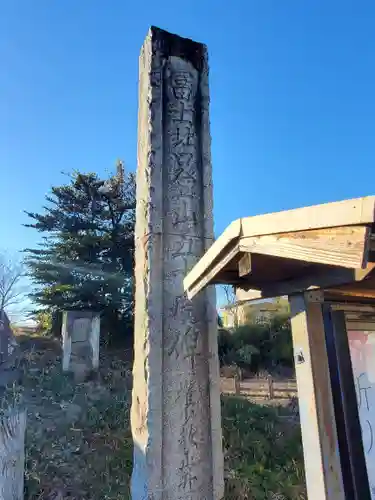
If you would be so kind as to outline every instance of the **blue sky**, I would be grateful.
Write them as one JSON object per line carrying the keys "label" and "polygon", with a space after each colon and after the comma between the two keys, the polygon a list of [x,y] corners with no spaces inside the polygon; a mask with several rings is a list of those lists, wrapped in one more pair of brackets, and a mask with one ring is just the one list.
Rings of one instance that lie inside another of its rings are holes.
{"label": "blue sky", "polygon": [[138,54],[150,24],[208,44],[211,72],[211,121],[216,231],[218,235],[234,218],[375,193],[371,180],[375,155],[375,3],[369,1],[269,0],[222,2],[209,0],[177,2],[157,1],[127,2],[123,0],[8,0],[0,3],[0,216],[1,246],[13,250],[36,244],[38,236],[21,225],[27,221],[22,210],[39,211],[50,186],[65,182],[61,172],[76,169],[103,172],[113,167],[117,158],[122,158],[129,169],[135,170],[136,164]]}

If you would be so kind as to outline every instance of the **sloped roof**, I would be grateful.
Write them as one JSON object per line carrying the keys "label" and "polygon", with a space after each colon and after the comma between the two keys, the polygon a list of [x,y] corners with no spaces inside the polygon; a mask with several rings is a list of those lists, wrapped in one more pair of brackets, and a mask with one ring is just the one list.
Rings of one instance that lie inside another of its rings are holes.
{"label": "sloped roof", "polygon": [[246,291],[250,289],[256,290],[254,298],[268,297],[286,295],[295,291],[317,287],[339,286],[367,279],[372,273],[375,261],[373,253],[374,247],[375,196],[361,198],[239,219],[231,223],[187,275],[184,281],[184,286],[188,296],[192,297],[208,284],[231,284]]}

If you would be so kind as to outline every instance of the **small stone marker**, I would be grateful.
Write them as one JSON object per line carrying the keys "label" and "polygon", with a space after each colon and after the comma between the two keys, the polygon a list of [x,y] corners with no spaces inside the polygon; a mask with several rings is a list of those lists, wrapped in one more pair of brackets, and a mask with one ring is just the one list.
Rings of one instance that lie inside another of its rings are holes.
{"label": "small stone marker", "polygon": [[63,314],[62,333],[63,353],[63,371],[73,373],[77,381],[81,381],[85,379],[88,374],[98,369],[99,363],[100,320],[99,314],[89,311],[65,311]]}
{"label": "small stone marker", "polygon": [[217,348],[217,317],[214,288],[204,291],[192,301],[188,300],[183,288],[183,278],[213,242],[212,193],[209,118],[208,64],[206,46],[171,34],[153,27],[146,38],[140,55],[137,194],[135,253],[135,320],[133,386],[131,421],[134,444],[134,464],[131,487],[133,500],[218,500],[223,498],[223,467],[219,368]]}

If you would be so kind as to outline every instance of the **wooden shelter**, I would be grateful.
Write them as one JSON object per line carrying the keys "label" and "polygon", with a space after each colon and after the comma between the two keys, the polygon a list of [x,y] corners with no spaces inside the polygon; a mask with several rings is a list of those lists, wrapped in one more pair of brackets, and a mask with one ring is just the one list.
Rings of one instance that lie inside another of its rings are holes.
{"label": "wooden shelter", "polygon": [[[375,196],[362,198],[240,219],[232,222],[187,275],[184,281],[185,292],[192,297],[209,284],[233,284],[239,301],[288,295],[292,314],[292,328],[308,497],[313,500],[336,499],[367,500],[375,497],[375,397],[375,380],[370,373],[375,362],[375,349],[370,349],[375,336]],[[351,346],[356,344],[355,332],[359,332],[366,349],[355,358]],[[365,396],[357,378],[363,376],[367,383]],[[367,366],[363,365],[364,356],[368,357]],[[370,409],[373,393],[374,407]]]}

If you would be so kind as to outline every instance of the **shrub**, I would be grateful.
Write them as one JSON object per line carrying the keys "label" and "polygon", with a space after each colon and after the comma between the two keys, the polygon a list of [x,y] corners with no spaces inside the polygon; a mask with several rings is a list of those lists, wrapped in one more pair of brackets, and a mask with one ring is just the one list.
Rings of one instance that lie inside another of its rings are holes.
{"label": "shrub", "polygon": [[294,366],[293,348],[291,328],[289,315],[285,314],[276,316],[272,319],[270,327],[271,335],[271,341],[269,355],[269,359],[273,366],[279,364],[290,367]]}
{"label": "shrub", "polygon": [[239,366],[243,365],[251,367],[254,357],[259,355],[259,353],[258,349],[254,346],[250,344],[246,345],[245,345],[236,351],[236,359],[237,363]]}
{"label": "shrub", "polygon": [[219,357],[220,365],[230,364],[228,357],[229,353],[234,349],[233,337],[231,333],[223,328],[218,328],[218,353]]}
{"label": "shrub", "polygon": [[254,372],[261,370],[270,370],[280,366],[293,367],[294,363],[293,358],[293,349],[289,316],[279,314],[272,319],[270,323],[258,324],[251,323],[239,326],[231,333],[222,329],[219,330],[219,356],[221,365],[226,364],[233,364]]}
{"label": "shrub", "polygon": [[51,313],[47,310],[39,310],[34,314],[34,318],[32,318],[36,321],[37,325],[37,333],[42,336],[44,335],[48,335],[51,333],[52,327],[52,317]]}
{"label": "shrub", "polygon": [[224,448],[226,452],[226,470],[225,499],[230,500],[248,499],[257,500],[283,498],[293,500],[306,500],[306,496],[300,427],[284,421],[280,418],[281,409],[261,407],[242,398],[228,396],[222,398],[222,415]]}

